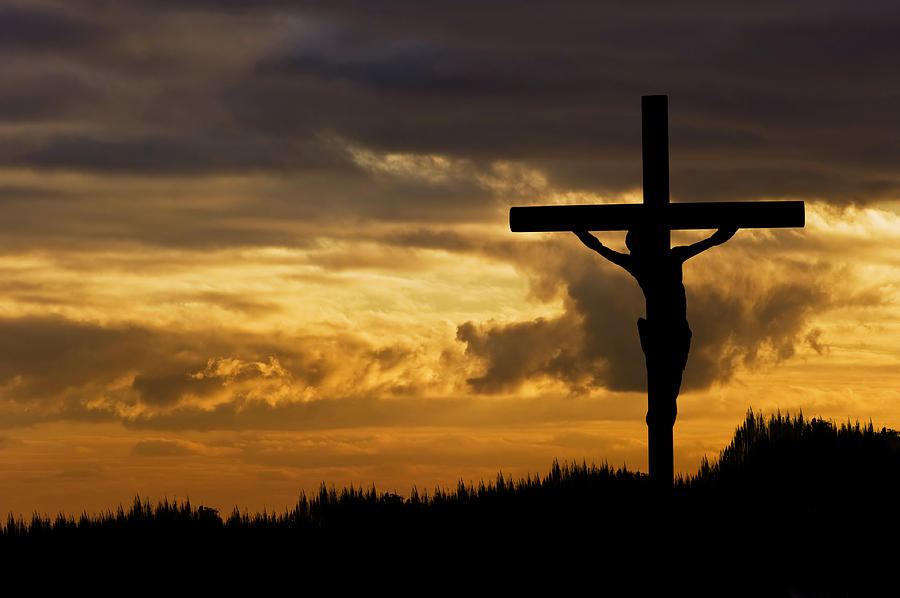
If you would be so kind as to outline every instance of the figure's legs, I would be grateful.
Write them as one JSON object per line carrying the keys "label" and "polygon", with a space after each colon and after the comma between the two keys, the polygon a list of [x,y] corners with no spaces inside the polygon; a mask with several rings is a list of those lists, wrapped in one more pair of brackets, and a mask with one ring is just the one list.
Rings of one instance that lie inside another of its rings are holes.
{"label": "figure's legs", "polygon": [[647,366],[649,399],[647,417],[648,425],[652,423],[673,425],[677,416],[677,399],[688,357],[692,334],[687,322],[669,323],[662,324],[650,322],[644,318],[639,318],[637,322],[642,349],[644,353]]}
{"label": "figure's legs", "polygon": [[646,418],[648,430],[648,459],[650,479],[652,484],[661,488],[671,487],[674,472],[673,433],[674,415],[671,411],[671,390],[669,370],[670,359],[665,348],[665,336],[662,332],[659,322],[640,318],[637,323],[647,366],[648,406]]}
{"label": "figure's legs", "polygon": [[639,318],[637,322],[642,349],[645,355],[648,389],[648,408],[646,419],[648,426],[671,426],[674,421],[673,416],[670,412],[671,377],[669,364],[670,360],[666,350],[665,335],[657,322],[651,322],[644,318]]}
{"label": "figure's legs", "polygon": [[684,372],[688,358],[692,336],[688,323],[685,321],[672,328],[670,335],[673,353],[671,362],[672,368],[670,375],[671,414],[673,425],[677,414],[677,398],[679,394]]}
{"label": "figure's legs", "polygon": [[661,488],[670,488],[674,472],[673,429],[677,413],[677,399],[690,346],[691,332],[686,322],[649,321],[640,317],[637,322],[642,348],[645,354],[648,378],[648,409],[646,418],[648,427],[648,452],[651,483]]}

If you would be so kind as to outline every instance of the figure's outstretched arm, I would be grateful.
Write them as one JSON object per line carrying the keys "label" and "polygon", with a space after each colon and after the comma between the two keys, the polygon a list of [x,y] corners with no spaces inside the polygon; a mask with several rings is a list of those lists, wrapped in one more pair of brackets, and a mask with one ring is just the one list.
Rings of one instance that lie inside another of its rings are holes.
{"label": "figure's outstretched arm", "polygon": [[589,248],[595,251],[611,262],[629,271],[630,269],[631,259],[629,255],[620,253],[610,249],[602,244],[598,239],[586,231],[578,230],[572,232]]}
{"label": "figure's outstretched arm", "polygon": [[729,227],[727,228],[721,228],[708,238],[688,246],[680,246],[673,249],[673,254],[683,262],[710,248],[724,243],[733,237],[738,229],[737,227]]}

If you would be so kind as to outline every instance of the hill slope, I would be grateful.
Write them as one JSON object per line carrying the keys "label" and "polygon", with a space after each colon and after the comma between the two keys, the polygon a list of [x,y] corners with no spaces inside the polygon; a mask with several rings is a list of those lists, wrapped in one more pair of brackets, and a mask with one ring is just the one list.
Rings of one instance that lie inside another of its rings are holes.
{"label": "hill slope", "polygon": [[201,506],[136,500],[130,509],[79,518],[34,516],[30,522],[10,518],[0,532],[0,547],[18,552],[47,549],[93,551],[138,547],[146,555],[160,555],[176,546],[191,546],[203,558],[267,556],[323,564],[326,555],[339,553],[344,564],[398,557],[442,567],[464,559],[469,570],[485,562],[581,565],[639,577],[651,569],[671,584],[687,584],[694,592],[714,586],[712,579],[728,580],[729,594],[784,595],[815,591],[822,595],[850,595],[868,584],[890,583],[900,527],[900,437],[896,431],[778,414],[767,417],[750,412],[715,462],[703,463],[696,475],[679,479],[669,493],[653,493],[644,474],[602,466],[554,463],[548,475],[511,481],[500,475],[492,482],[420,494],[414,489],[408,498],[361,488],[329,489],[323,484],[317,496],[301,496],[293,510],[278,514],[233,513],[223,519],[214,510]]}

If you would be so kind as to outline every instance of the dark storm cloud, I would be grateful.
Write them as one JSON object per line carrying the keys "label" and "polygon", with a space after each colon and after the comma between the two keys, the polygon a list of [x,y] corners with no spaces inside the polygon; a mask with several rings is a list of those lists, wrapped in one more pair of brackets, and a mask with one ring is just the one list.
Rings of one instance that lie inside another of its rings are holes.
{"label": "dark storm cloud", "polygon": [[[575,403],[546,398],[498,403],[496,399],[423,399],[413,379],[387,377],[383,384],[365,380],[374,371],[399,371],[409,366],[413,353],[401,347],[376,347],[348,336],[340,339],[276,339],[236,333],[194,334],[136,327],[104,327],[51,318],[29,318],[0,321],[0,363],[0,409],[3,413],[0,428],[12,428],[53,421],[120,422],[133,429],[182,430],[316,430],[344,428],[448,425],[478,426],[530,424],[535,421],[566,421],[572,419],[628,418],[637,407],[603,396]],[[135,456],[161,456],[194,452],[194,448],[161,441],[144,441],[133,447]],[[296,392],[315,387],[327,398],[300,400],[299,395],[273,405],[270,401],[280,385],[292,385]],[[564,375],[572,366],[561,364],[549,372]],[[213,408],[202,402],[218,396]],[[210,358],[209,354],[241,357]],[[486,383],[486,393],[498,387]]]}
{"label": "dark storm cloud", "polygon": [[[436,94],[464,92],[466,88],[475,87],[476,77],[451,74],[455,65],[449,64],[451,73],[445,73],[444,65],[452,56],[434,45],[424,42],[392,43],[388,40],[368,38],[338,30],[331,40],[325,36],[308,40],[302,47],[293,49],[290,54],[274,56],[261,62],[258,66],[258,72],[262,75],[309,77],[327,80],[341,80],[367,87],[376,87],[387,92],[430,93]],[[329,50],[342,50],[342,44],[355,47],[351,56],[329,56]],[[322,42],[333,46],[322,48]]]}
{"label": "dark storm cloud", "polygon": [[165,406],[175,404],[184,396],[190,394],[204,396],[221,387],[221,381],[206,379],[196,379],[190,376],[191,372],[187,371],[183,364],[173,363],[169,371],[157,371],[145,374],[137,374],[132,383],[132,388],[137,391],[142,402],[153,405]]}
{"label": "dark storm cloud", "polygon": [[56,81],[44,81],[39,86],[26,81],[20,81],[16,89],[6,89],[0,97],[0,119],[7,122],[28,121],[59,118],[69,114],[73,105],[77,104],[78,96],[84,94],[85,90],[75,81],[61,79]]}
{"label": "dark storm cloud", "polygon": [[[105,327],[57,318],[28,317],[15,319],[7,318],[0,320],[0,385],[5,386],[4,399],[20,402],[52,403],[69,398],[89,397],[93,393],[102,394],[103,386],[131,373],[136,375],[132,385],[140,401],[152,404],[174,404],[185,394],[212,390],[208,381],[191,378],[190,374],[203,369],[208,357],[203,351],[217,343],[188,334],[160,331],[136,326],[122,327]],[[221,339],[221,349],[230,343]]]}
{"label": "dark storm cloud", "polygon": [[[549,378],[559,380],[576,394],[600,387],[620,391],[637,391],[646,389],[646,374],[636,326],[637,317],[643,316],[643,298],[636,282],[615,267],[571,253],[573,248],[562,243],[554,246],[560,257],[552,259],[538,249],[522,267],[532,273],[533,291],[542,296],[564,287],[564,313],[558,317],[506,324],[465,322],[457,328],[457,339],[466,344],[466,354],[483,362],[483,374],[468,381],[474,391],[489,393],[513,391],[525,382]],[[738,367],[755,367],[780,362],[793,356],[800,345],[807,344],[821,353],[820,332],[809,328],[813,315],[833,307],[883,305],[890,302],[886,294],[872,288],[852,289],[853,277],[845,268],[769,256],[763,259],[777,262],[777,277],[767,270],[758,273],[746,256],[698,280],[691,278],[692,264],[686,265],[688,317],[693,332],[692,347],[682,389],[695,390],[730,380]]]}
{"label": "dark storm cloud", "polygon": [[[731,284],[729,290],[724,290],[716,283],[701,285],[689,295],[691,303],[689,310],[693,331],[691,363],[685,371],[684,386],[688,389],[705,388],[714,383],[728,381],[740,365],[752,367],[765,363],[779,362],[794,356],[798,346],[807,342],[808,328],[812,316],[832,306],[858,304],[855,300],[835,297],[833,292],[841,280],[841,272],[827,268],[809,274],[807,264],[783,264],[786,271],[793,273],[793,280],[766,283],[762,280],[745,281],[746,287],[736,292]],[[759,355],[765,350],[772,356],[767,358]]]}
{"label": "dark storm cloud", "polygon": [[[40,148],[0,158],[8,163],[74,169],[158,173],[338,168],[311,151],[297,152],[297,143],[324,147],[319,134],[328,130],[380,151],[440,153],[486,162],[515,159],[546,169],[555,187],[616,191],[637,187],[640,181],[639,95],[664,92],[671,95],[672,192],[685,199],[797,196],[826,196],[838,202],[863,202],[897,192],[895,131],[900,125],[895,99],[900,92],[887,57],[900,53],[898,8],[891,2],[754,3],[752,8],[719,3],[545,3],[480,2],[445,5],[383,1],[375,11],[367,4],[337,1],[324,3],[102,2],[102,10],[88,12],[93,3],[59,4],[57,10],[10,7],[8,47],[67,48],[63,64],[95,93],[95,104],[79,108],[92,132],[44,139]],[[26,70],[10,76],[0,97],[0,118],[49,118],[72,113],[49,91],[17,91]],[[397,192],[395,202],[411,204],[411,196]],[[372,211],[392,209],[387,201]]]}
{"label": "dark storm cloud", "polygon": [[[320,172],[347,175],[354,167],[347,163],[347,158],[329,146],[321,144],[318,139],[294,139],[274,145],[271,141],[250,133],[243,135],[227,130],[191,127],[129,132],[127,125],[116,131],[103,130],[85,134],[11,134],[0,140],[0,159],[9,166],[23,166],[47,171],[72,170],[103,174],[170,175],[174,176],[252,173],[264,170],[280,173]],[[45,115],[47,110],[39,103],[27,109]],[[11,101],[20,102],[15,96]],[[4,100],[0,99],[0,109]]]}
{"label": "dark storm cloud", "polygon": [[[0,188],[0,199],[5,213],[0,221],[0,247],[90,249],[123,242],[197,250],[253,246],[275,246],[315,249],[318,239],[324,236],[352,241],[379,240],[386,235],[390,244],[433,247],[450,242],[446,249],[463,251],[474,243],[464,235],[445,231],[455,223],[477,221],[496,215],[496,199],[486,190],[465,181],[436,184],[372,179],[362,173],[352,172],[332,177],[306,176],[268,179],[261,175],[234,182],[230,187],[194,185],[180,186],[177,179],[160,189],[151,181],[139,180],[107,187],[102,179],[69,187],[71,181],[7,185]],[[366,228],[365,224],[375,221],[409,223],[418,233],[380,233]],[[219,196],[230,206],[220,209],[210,206]],[[253,200],[230,202],[232,198],[244,199],[249,193]],[[334,262],[334,257],[324,256],[323,260]],[[436,232],[427,226],[441,226]]]}
{"label": "dark storm cloud", "polygon": [[[603,4],[555,5],[536,14],[491,3],[465,8],[423,10],[394,3],[377,15],[363,14],[357,7],[336,3],[313,9],[327,21],[316,34],[301,32],[280,52],[261,60],[258,75],[268,80],[266,95],[279,88],[302,97],[306,80],[318,99],[331,88],[356,99],[332,104],[320,114],[334,129],[373,146],[412,151],[438,151],[485,158],[516,157],[547,165],[557,183],[614,189],[637,185],[640,176],[638,98],[642,93],[665,91],[672,96],[673,189],[688,196],[831,195],[841,202],[896,190],[896,179],[888,168],[897,156],[889,130],[898,124],[884,58],[900,49],[893,33],[897,10],[870,5],[843,10],[840,5],[810,4],[807,11],[772,3],[748,13],[706,4],[679,5],[678,10]],[[606,156],[631,154],[633,162],[623,175],[618,162],[604,166]],[[553,169],[557,155],[575,158],[559,174]],[[258,112],[272,123],[278,122],[278,110]],[[691,175],[697,172],[724,174],[707,181]],[[844,181],[828,173],[845,166]],[[365,104],[365,119],[357,110]]]}
{"label": "dark storm cloud", "polygon": [[[241,352],[246,356],[271,355],[276,349],[259,340],[249,342],[255,347],[247,348],[246,340],[225,335],[173,332],[135,326],[106,327],[49,317],[0,318],[0,383],[3,400],[52,408],[46,415],[51,419],[67,417],[108,419],[110,414],[92,413],[82,403],[115,394],[114,401],[123,406],[137,402],[156,407],[172,406],[187,397],[208,396],[223,387],[224,378],[213,376],[201,377],[196,374],[207,366],[211,351],[227,354],[231,351]],[[110,392],[109,385],[133,375],[130,386],[134,394]]]}
{"label": "dark storm cloud", "polygon": [[5,397],[14,401],[50,400],[59,398],[67,389],[91,385],[99,379],[108,381],[124,371],[135,354],[152,352],[151,335],[140,329],[108,329],[55,318],[2,318],[0,322],[0,385],[7,386]]}
{"label": "dark storm cloud", "polygon": [[23,51],[76,50],[81,47],[95,43],[109,33],[105,28],[93,22],[88,18],[82,18],[60,11],[43,10],[25,5],[0,6],[0,51]]}
{"label": "dark storm cloud", "polygon": [[[220,404],[215,413],[238,412],[247,404],[252,409],[266,409],[256,404],[278,395],[299,401],[310,388],[333,394],[337,403],[361,396],[403,396],[417,391],[417,381],[402,375],[403,368],[411,367],[412,351],[398,346],[377,346],[348,334],[334,338],[300,337],[283,338],[278,335],[218,331],[204,332],[176,331],[137,326],[103,326],[50,317],[0,318],[0,410],[4,413],[0,427],[12,427],[55,420],[106,421],[127,419],[122,410],[144,410],[143,419],[162,417],[176,428],[181,413],[191,420],[197,401],[214,398],[234,405]],[[398,378],[383,376],[381,380],[373,379],[379,372],[400,371]],[[198,411],[201,419],[211,412],[205,406]],[[305,408],[297,408],[296,415],[303,416]]]}

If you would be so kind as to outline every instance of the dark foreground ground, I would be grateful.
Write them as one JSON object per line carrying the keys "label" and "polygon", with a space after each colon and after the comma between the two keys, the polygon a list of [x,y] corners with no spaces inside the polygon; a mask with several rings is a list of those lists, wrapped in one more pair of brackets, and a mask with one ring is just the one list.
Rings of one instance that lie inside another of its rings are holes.
{"label": "dark foreground ground", "polygon": [[94,516],[9,519],[0,531],[0,551],[9,572],[18,562],[76,576],[101,569],[104,575],[79,579],[123,580],[130,587],[174,579],[193,584],[266,583],[283,578],[308,591],[313,581],[337,588],[361,587],[376,593],[497,593],[545,592],[602,595],[837,596],[900,595],[900,436],[892,430],[777,415],[766,418],[750,412],[718,459],[664,493],[652,492],[643,474],[597,466],[554,464],[547,476],[520,480],[497,479],[491,483],[401,497],[368,489],[322,489],[313,497],[301,496],[293,511],[277,514],[220,513],[202,506],[137,501],[129,508]]}

